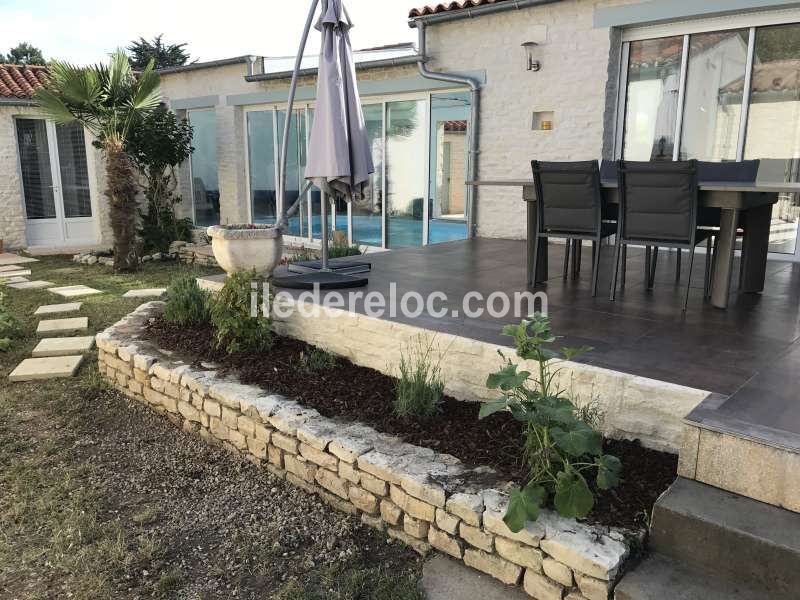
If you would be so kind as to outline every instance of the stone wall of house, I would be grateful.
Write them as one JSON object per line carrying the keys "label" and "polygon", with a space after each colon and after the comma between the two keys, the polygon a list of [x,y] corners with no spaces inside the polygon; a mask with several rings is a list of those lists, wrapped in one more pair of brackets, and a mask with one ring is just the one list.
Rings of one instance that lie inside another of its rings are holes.
{"label": "stone wall of house", "polygon": [[0,180],[0,239],[4,239],[5,248],[17,248],[26,246],[26,226],[17,147],[17,140],[14,122],[14,115],[34,114],[34,109],[28,107],[10,106],[0,106],[0,172],[2,176]]}
{"label": "stone wall of house", "polygon": [[406,443],[361,424],[336,421],[281,396],[219,376],[212,369],[199,370],[162,353],[138,337],[145,322],[163,310],[163,303],[153,302],[140,306],[135,312],[97,336],[100,373],[128,397],[144,403],[182,429],[242,455],[290,483],[319,496],[335,508],[349,514],[426,554],[432,547],[508,584],[521,585],[529,595],[539,600],[608,600],[629,550],[629,538],[639,534],[605,527],[592,527],[544,510],[538,519],[516,534],[510,531],[502,520],[508,501],[508,484],[488,467],[468,468],[455,457]]}
{"label": "stone wall of house", "polygon": [[[619,0],[568,0],[534,7],[430,25],[427,34],[429,69],[440,71],[466,71],[485,69],[486,82],[481,91],[479,175],[481,179],[530,179],[530,160],[577,160],[600,159],[604,152],[604,140],[612,135],[619,45],[619,37],[607,28],[593,28],[595,7],[623,3]],[[524,238],[526,221],[520,188],[482,187],[478,191],[477,217],[478,235],[486,237]],[[534,111],[554,111],[553,128],[548,131],[532,130]],[[535,58],[541,62],[541,71],[526,71],[526,55],[521,43],[536,41]],[[610,158],[610,147],[606,140],[606,153]]]}

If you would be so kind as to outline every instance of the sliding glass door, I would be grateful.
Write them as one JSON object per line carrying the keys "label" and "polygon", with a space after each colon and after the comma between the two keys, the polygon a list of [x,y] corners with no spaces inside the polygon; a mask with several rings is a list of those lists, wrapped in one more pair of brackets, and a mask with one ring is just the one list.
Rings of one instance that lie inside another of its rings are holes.
{"label": "sliding glass door", "polygon": [[194,148],[190,161],[192,182],[191,186],[193,199],[194,224],[202,226],[218,225],[220,221],[220,195],[218,177],[216,121],[215,111],[210,109],[188,111],[188,120],[193,129],[193,137],[192,144]]}
{"label": "sliding glass door", "polygon": [[[656,160],[695,159],[714,162],[753,159],[760,160],[758,180],[800,182],[800,24],[792,24],[730,29],[650,39],[635,39],[625,43],[622,51],[628,62],[622,76],[625,91],[622,115],[622,136],[617,155],[630,160]],[[797,241],[800,203],[796,194],[782,194],[774,209],[769,251],[800,258]]]}

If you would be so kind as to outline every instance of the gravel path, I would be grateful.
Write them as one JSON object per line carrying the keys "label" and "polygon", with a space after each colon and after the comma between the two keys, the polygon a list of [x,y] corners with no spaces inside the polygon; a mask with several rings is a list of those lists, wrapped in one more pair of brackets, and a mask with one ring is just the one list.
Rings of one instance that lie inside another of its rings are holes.
{"label": "gravel path", "polygon": [[[164,419],[95,381],[71,386],[32,403],[15,394],[14,406],[2,405],[8,418],[0,432],[3,439],[0,480],[24,497],[26,481],[12,478],[12,462],[45,478],[38,485],[59,487],[64,473],[75,484],[66,495],[91,493],[82,512],[92,512],[101,545],[76,565],[69,555],[55,561],[59,531],[68,521],[55,515],[32,514],[32,523],[13,523],[15,536],[0,537],[0,597],[9,598],[75,597],[147,598],[152,597],[210,600],[220,598],[419,598],[416,586],[422,561],[409,550],[364,525],[246,461],[180,431]],[[0,497],[0,526],[16,518],[10,512],[14,499]],[[53,530],[50,535],[25,537],[28,527]],[[4,555],[25,557],[14,566],[3,560]],[[42,440],[48,440],[45,456],[31,457],[42,452]],[[78,544],[91,543],[82,532]],[[94,587],[91,577],[102,578]]]}

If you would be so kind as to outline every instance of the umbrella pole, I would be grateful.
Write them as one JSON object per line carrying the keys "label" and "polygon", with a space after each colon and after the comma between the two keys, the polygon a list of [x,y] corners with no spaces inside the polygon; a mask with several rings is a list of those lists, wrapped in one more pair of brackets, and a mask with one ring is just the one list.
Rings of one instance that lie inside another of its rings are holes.
{"label": "umbrella pole", "polygon": [[300,67],[308,37],[312,26],[319,0],[312,0],[311,5],[304,28],[298,52],[296,58],[290,86],[287,109],[282,141],[279,168],[277,206],[280,211],[280,217],[278,221],[278,226],[286,226],[286,215],[284,211],[284,201],[286,170],[286,160],[288,152],[289,136],[294,99],[296,91]]}
{"label": "umbrella pole", "polygon": [[321,271],[328,271],[328,199],[327,194],[323,191],[321,195]]}

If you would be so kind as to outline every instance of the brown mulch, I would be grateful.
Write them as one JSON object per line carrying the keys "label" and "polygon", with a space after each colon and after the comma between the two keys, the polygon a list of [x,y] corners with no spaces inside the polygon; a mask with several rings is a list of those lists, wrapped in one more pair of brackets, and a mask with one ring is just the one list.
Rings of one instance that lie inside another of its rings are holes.
{"label": "brown mulch", "polygon": [[[469,466],[489,465],[512,480],[524,481],[526,472],[522,459],[523,426],[507,413],[498,413],[478,421],[478,405],[445,396],[438,416],[427,421],[398,417],[393,413],[394,379],[371,369],[358,366],[339,356],[333,369],[312,373],[297,368],[301,355],[308,355],[313,347],[292,338],[276,337],[273,347],[266,353],[228,355],[213,347],[213,331],[210,326],[179,327],[158,318],[148,326],[148,337],[162,348],[198,357],[198,361],[218,363],[223,370],[234,372],[243,383],[258,385],[272,392],[282,394],[318,411],[325,416],[363,422],[382,432],[399,436],[408,442],[453,455]],[[620,459],[623,465],[623,481],[616,489],[598,494],[598,498],[589,520],[602,524],[634,528],[646,525],[652,507],[658,497],[676,478],[677,456],[644,448],[636,441],[606,440],[604,449]]]}

